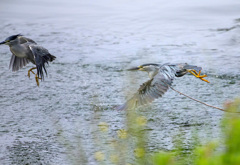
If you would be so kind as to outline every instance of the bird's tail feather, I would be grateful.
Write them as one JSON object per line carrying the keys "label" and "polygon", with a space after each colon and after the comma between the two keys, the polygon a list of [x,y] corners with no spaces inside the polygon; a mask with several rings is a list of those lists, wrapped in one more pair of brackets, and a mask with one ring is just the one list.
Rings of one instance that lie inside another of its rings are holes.
{"label": "bird's tail feather", "polygon": [[56,59],[56,57],[50,54],[48,54],[42,57],[42,63],[41,61],[42,65],[38,66],[37,67],[37,71],[38,77],[40,77],[43,82],[44,79],[43,68],[45,73],[47,76],[47,71],[45,67],[45,63],[51,62]]}
{"label": "bird's tail feather", "polygon": [[50,54],[48,55],[49,59],[48,61],[52,62],[52,61],[56,59],[56,57]]}
{"label": "bird's tail feather", "polygon": [[184,67],[184,69],[188,69],[186,70],[191,69],[192,69],[198,72],[203,69],[201,68],[203,67],[193,66],[195,65],[190,65],[186,64]]}

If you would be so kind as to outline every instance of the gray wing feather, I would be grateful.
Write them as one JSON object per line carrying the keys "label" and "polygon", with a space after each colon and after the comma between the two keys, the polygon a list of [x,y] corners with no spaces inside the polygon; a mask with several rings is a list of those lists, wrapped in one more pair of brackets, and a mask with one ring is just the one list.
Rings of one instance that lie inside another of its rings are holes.
{"label": "gray wing feather", "polygon": [[10,69],[12,69],[12,71],[17,71],[28,64],[29,62],[30,61],[26,58],[20,58],[16,56],[13,54],[10,61],[9,68]]}
{"label": "gray wing feather", "polygon": [[50,54],[47,49],[41,46],[37,45],[29,45],[29,47],[32,52],[34,56],[37,69],[37,71],[38,77],[42,79],[43,80],[44,78],[43,69],[45,72],[47,76],[47,71],[45,67],[45,64],[54,60],[56,57]]}
{"label": "gray wing feather", "polygon": [[142,84],[138,90],[139,91],[135,93],[132,98],[129,99],[126,103],[122,105],[117,107],[117,110],[122,110],[133,109],[143,105],[151,103],[153,101],[158,98],[163,96],[166,91],[167,93],[167,91],[171,85],[174,79],[176,71],[175,66],[172,66],[164,65],[160,68],[159,72],[153,79],[149,80],[143,84]]}
{"label": "gray wing feather", "polygon": [[29,43],[34,44],[38,44],[36,42],[31,39],[30,39],[26,37],[20,36],[19,38],[20,44]]}

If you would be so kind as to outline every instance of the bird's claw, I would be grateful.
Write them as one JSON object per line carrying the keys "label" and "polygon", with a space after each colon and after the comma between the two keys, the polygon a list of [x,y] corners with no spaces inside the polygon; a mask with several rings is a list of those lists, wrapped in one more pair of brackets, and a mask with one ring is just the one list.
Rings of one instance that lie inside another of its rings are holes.
{"label": "bird's claw", "polygon": [[200,78],[201,80],[206,82],[209,83],[211,83],[209,81],[203,78]]}
{"label": "bird's claw", "polygon": [[201,70],[198,72],[196,72],[193,68],[192,70],[188,70],[188,72],[192,74],[196,77],[202,80],[203,81],[208,82],[206,83],[211,83],[207,80],[203,78],[208,76],[206,74],[202,75],[199,74],[201,74]]}

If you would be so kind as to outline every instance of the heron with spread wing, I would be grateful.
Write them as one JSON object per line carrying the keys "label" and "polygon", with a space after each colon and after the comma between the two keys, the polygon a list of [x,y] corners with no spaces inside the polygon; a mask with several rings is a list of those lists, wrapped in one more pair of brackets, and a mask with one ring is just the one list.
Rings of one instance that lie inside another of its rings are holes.
{"label": "heron with spread wing", "polygon": [[[25,37],[19,34],[16,35],[13,35],[7,38],[2,42],[0,42],[0,46],[2,44],[8,45],[12,54],[9,67],[13,71],[17,71],[28,64],[30,62],[31,62],[37,66],[30,69],[29,68],[28,75],[29,79],[30,77],[30,72],[34,74],[37,85],[38,87],[39,85],[39,79],[43,80],[44,78],[44,72],[43,74],[44,70],[47,76],[47,72],[44,64],[48,64],[48,62],[52,62],[56,57],[50,54],[47,49],[41,46],[37,45],[37,43],[31,39]],[[36,74],[32,71],[37,68],[37,72]]]}
{"label": "heron with spread wing", "polygon": [[206,75],[201,75],[201,72],[202,68],[197,66],[189,65],[187,63],[169,64],[165,64],[161,65],[152,63],[148,64],[144,64],[138,67],[135,67],[127,70],[133,71],[138,70],[147,72],[149,76],[150,80],[142,84],[138,90],[126,103],[122,105],[117,107],[118,110],[124,110],[136,108],[149,103],[158,98],[163,96],[163,95],[168,89],[172,84],[173,81],[175,77],[181,77],[188,73],[188,72],[192,74],[196,77],[204,81],[209,83],[209,81],[203,78],[208,76]]}

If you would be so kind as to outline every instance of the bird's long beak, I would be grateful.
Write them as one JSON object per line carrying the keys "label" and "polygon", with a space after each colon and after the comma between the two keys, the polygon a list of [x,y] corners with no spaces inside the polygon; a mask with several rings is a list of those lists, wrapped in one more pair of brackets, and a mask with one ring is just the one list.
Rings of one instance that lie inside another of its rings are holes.
{"label": "bird's long beak", "polygon": [[0,45],[7,43],[4,41],[2,42],[0,42]]}
{"label": "bird's long beak", "polygon": [[127,69],[129,71],[136,71],[140,69],[140,67],[135,67]]}

